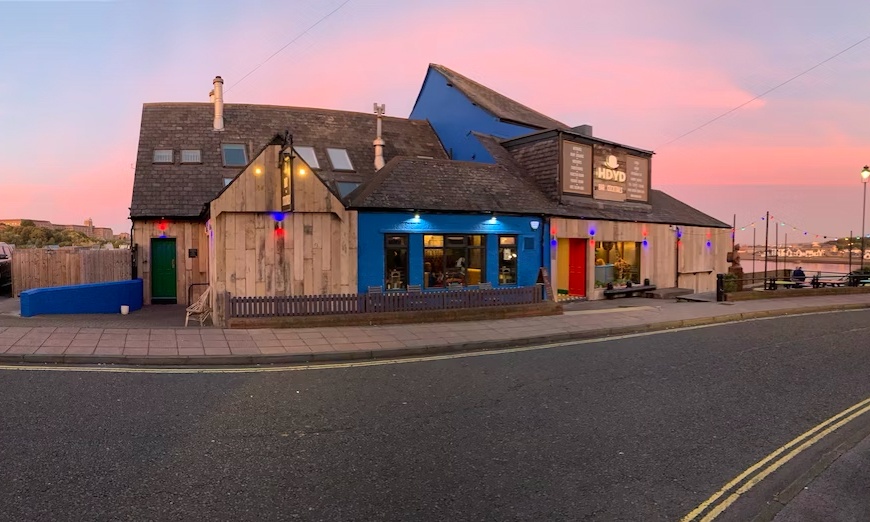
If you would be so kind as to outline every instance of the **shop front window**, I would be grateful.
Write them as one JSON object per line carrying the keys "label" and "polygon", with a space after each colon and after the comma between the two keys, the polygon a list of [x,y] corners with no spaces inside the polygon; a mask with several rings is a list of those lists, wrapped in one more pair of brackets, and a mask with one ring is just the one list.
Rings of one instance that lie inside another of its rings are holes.
{"label": "shop front window", "polygon": [[484,269],[485,265],[485,235],[424,235],[424,285],[429,288],[440,287],[445,287],[451,284],[470,285],[477,285],[485,281]]}
{"label": "shop front window", "polygon": [[407,287],[408,281],[408,234],[394,234],[385,236],[385,285],[386,289],[403,289]]}
{"label": "shop front window", "polygon": [[517,284],[517,236],[499,236],[499,285],[512,285]]}
{"label": "shop front window", "polygon": [[595,245],[595,287],[603,287],[608,283],[623,284],[629,281],[640,284],[640,262],[641,242],[619,242],[597,241]]}

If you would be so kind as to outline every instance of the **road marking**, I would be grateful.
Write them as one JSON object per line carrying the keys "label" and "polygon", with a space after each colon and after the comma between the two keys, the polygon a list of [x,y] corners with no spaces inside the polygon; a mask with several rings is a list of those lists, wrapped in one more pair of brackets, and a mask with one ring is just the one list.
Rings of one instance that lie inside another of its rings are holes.
{"label": "road marking", "polygon": [[[682,518],[680,522],[689,522],[695,520],[725,494],[744,481],[748,477],[752,477],[707,513],[700,521],[705,522],[712,521],[744,494],[765,478],[802,452],[826,436],[860,416],[870,411],[870,397],[833,416],[774,451],[761,460],[751,466],[732,480],[693,510]],[[791,451],[768,466],[755,474],[754,473],[793,447]]]}

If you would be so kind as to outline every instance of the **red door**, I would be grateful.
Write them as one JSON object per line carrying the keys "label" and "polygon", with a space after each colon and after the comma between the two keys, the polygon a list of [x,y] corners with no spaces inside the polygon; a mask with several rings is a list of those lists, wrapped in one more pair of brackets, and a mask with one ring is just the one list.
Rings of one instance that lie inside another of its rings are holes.
{"label": "red door", "polygon": [[569,295],[582,297],[586,295],[586,239],[569,239],[569,265],[568,269],[569,273]]}

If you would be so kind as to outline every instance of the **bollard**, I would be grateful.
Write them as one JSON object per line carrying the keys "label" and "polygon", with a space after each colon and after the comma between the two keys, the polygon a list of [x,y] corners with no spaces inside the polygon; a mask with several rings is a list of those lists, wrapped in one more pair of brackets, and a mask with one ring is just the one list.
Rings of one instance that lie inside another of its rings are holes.
{"label": "bollard", "polygon": [[725,301],[724,274],[717,274],[716,289],[716,301],[721,302]]}

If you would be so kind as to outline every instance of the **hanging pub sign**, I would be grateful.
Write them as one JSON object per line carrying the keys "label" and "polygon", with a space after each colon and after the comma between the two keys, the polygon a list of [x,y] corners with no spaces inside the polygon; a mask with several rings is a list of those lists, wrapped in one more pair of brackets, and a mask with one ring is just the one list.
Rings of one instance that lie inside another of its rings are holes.
{"label": "hanging pub sign", "polygon": [[281,154],[281,204],[283,213],[292,211],[292,203],[290,191],[290,186],[293,160],[292,149],[289,150],[290,154]]}
{"label": "hanging pub sign", "polygon": [[562,192],[566,194],[591,196],[596,200],[623,202],[628,201],[647,202],[649,189],[649,158],[631,154],[624,149],[615,145],[596,143],[592,145],[582,144],[564,140],[562,144]]}

